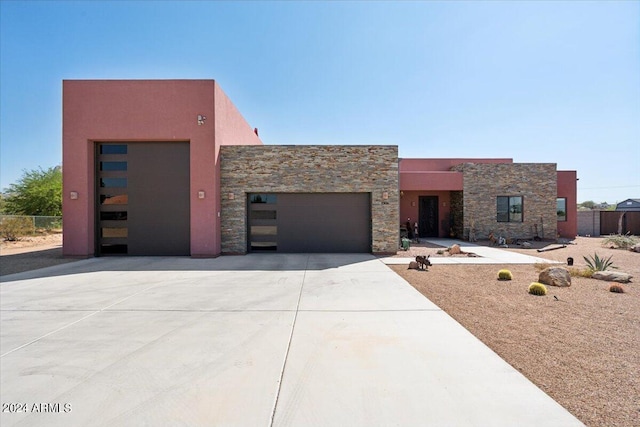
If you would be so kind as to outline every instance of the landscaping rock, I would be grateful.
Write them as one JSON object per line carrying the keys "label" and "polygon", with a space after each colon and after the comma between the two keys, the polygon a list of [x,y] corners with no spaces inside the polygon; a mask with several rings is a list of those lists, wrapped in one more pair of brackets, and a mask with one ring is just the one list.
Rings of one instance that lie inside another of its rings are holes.
{"label": "landscaping rock", "polygon": [[463,253],[462,252],[460,247],[458,244],[454,244],[449,248],[449,252],[451,255],[455,255]]}
{"label": "landscaping rock", "polygon": [[597,271],[593,273],[592,278],[600,280],[611,281],[621,283],[626,283],[630,282],[631,278],[634,277],[629,274],[621,272],[603,271]]}
{"label": "landscaping rock", "polygon": [[418,263],[415,261],[411,261],[409,264],[408,269],[418,269]]}
{"label": "landscaping rock", "polygon": [[571,276],[569,272],[566,268],[560,267],[548,267],[540,272],[538,282],[548,285],[553,286],[563,287],[567,287],[571,286]]}
{"label": "landscaping rock", "polygon": [[637,244],[629,248],[629,250],[637,253],[640,253],[640,244]]}

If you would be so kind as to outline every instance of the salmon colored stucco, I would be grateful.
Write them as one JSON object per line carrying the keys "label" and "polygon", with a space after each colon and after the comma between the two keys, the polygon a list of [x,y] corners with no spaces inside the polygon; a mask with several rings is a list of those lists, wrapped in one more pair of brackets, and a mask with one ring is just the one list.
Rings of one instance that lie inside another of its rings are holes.
{"label": "salmon colored stucco", "polygon": [[[220,254],[219,212],[220,208],[218,151],[221,145],[234,145],[261,144],[260,140],[214,80],[64,80],[63,85],[63,252],[65,256],[87,257],[95,255],[95,203],[94,184],[95,180],[94,153],[95,142],[176,141],[188,141],[190,146],[190,244],[192,256],[216,256]],[[198,115],[207,117],[204,124],[198,125]],[[204,199],[197,196],[202,190],[205,195]]]}
{"label": "salmon colored stucco", "polygon": [[567,214],[566,221],[558,221],[557,227],[559,236],[566,238],[574,238],[577,234],[577,171],[557,171],[557,186],[558,198],[566,198]]}

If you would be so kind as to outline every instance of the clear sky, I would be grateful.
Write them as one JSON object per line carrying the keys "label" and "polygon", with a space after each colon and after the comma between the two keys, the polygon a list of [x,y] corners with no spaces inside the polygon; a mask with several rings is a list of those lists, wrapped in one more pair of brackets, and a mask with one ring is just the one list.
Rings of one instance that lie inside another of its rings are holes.
{"label": "clear sky", "polygon": [[215,79],[267,144],[398,144],[401,157],[511,157],[517,162],[554,162],[561,170],[578,170],[578,200],[615,203],[630,198],[640,198],[640,1],[550,2],[239,2],[15,1],[0,0],[0,185],[3,189],[20,177],[22,170],[61,164],[61,88],[63,79]]}

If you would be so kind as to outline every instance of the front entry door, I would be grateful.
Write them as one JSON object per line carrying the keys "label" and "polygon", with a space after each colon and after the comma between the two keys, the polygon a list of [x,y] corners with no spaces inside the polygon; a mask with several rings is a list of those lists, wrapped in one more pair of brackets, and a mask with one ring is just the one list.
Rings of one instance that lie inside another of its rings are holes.
{"label": "front entry door", "polygon": [[439,237],[438,226],[439,219],[438,216],[438,196],[421,196],[419,199],[419,229],[418,233],[420,238],[427,237]]}

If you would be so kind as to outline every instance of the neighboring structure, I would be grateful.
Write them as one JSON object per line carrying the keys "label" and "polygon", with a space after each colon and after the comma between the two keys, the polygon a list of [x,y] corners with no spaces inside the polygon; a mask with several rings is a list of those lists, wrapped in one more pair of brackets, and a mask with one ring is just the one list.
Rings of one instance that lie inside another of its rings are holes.
{"label": "neighboring structure", "polygon": [[621,202],[616,205],[616,211],[625,211],[629,212],[636,211],[640,211],[640,199],[628,199],[626,200]]}
{"label": "neighboring structure", "polygon": [[518,164],[509,159],[398,159],[398,146],[265,146],[215,82],[211,80],[168,80],[164,81],[63,81],[63,251],[66,256],[135,255],[186,255],[204,257],[260,251],[293,252],[348,252],[395,253],[398,248],[400,223],[417,222],[420,236],[468,238],[470,232],[483,239],[491,232],[513,238],[540,238],[573,237],[576,233],[576,172],[556,170],[555,164]]}

